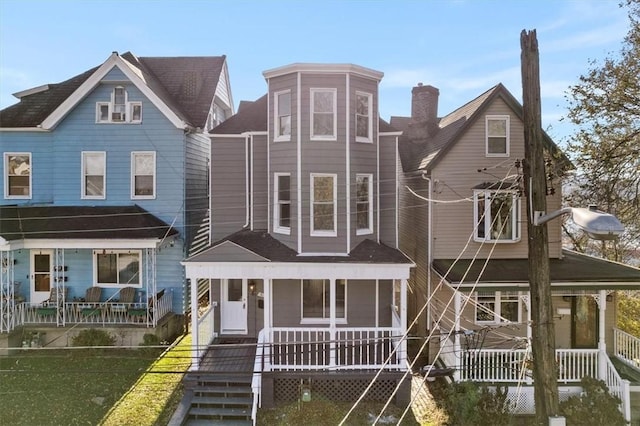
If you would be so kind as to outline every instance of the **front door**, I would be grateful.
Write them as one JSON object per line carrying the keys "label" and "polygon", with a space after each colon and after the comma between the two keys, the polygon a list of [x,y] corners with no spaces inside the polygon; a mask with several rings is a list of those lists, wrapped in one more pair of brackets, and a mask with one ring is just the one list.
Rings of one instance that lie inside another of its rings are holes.
{"label": "front door", "polygon": [[48,250],[32,250],[31,255],[31,302],[36,303],[40,303],[48,299],[49,299],[53,276],[52,272],[53,268],[53,252]]}
{"label": "front door", "polygon": [[590,349],[597,348],[598,340],[598,305],[592,296],[577,296],[573,298],[572,332],[573,348],[578,349]]}
{"label": "front door", "polygon": [[222,281],[221,302],[221,334],[247,334],[247,279],[227,279]]}

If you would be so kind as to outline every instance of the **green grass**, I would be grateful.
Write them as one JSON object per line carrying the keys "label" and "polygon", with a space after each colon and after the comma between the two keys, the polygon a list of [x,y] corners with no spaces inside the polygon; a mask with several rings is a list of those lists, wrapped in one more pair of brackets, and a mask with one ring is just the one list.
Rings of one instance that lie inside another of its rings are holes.
{"label": "green grass", "polygon": [[190,359],[185,347],[190,344],[190,339],[184,338],[159,358],[160,351],[148,348],[138,349],[115,349],[88,350],[84,349],[34,350],[24,351],[14,356],[0,357],[0,424],[23,425],[141,425],[166,424],[180,398],[182,373],[188,369]]}

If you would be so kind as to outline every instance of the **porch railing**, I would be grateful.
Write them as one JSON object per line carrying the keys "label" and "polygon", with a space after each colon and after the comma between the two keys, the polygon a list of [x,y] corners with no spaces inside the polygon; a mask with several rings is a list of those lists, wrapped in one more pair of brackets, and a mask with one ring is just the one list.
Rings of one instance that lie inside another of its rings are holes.
{"label": "porch railing", "polygon": [[636,369],[636,370],[640,370],[640,339],[634,336],[616,328],[614,328],[614,355],[623,362]]}
{"label": "porch railing", "polygon": [[207,309],[201,313],[198,319],[198,326],[197,341],[193,342],[196,349],[197,360],[201,360],[215,337],[214,329],[215,331],[214,321],[215,315],[215,309],[213,305],[209,305]]}
{"label": "porch railing", "polygon": [[112,325],[144,325],[148,327],[155,326],[156,322],[172,311],[172,293],[169,292],[156,301],[155,308],[147,303],[129,303],[103,302],[92,304],[81,302],[67,302],[60,306],[54,306],[44,307],[39,304],[28,303],[28,302],[16,304],[14,312],[16,325],[38,324],[47,325],[87,324]]}
{"label": "porch railing", "polygon": [[390,327],[380,328],[284,328],[280,327],[269,329],[268,334],[267,362],[266,367],[272,370],[304,370],[337,369],[375,369],[384,368],[390,370],[406,370],[406,354],[399,343],[403,331],[399,328]]}
{"label": "porch railing", "polygon": [[259,333],[257,343],[257,347],[255,356],[252,383],[253,402],[252,411],[252,419],[253,425],[256,425],[257,419],[257,412],[261,405],[262,377],[262,372],[265,366],[265,346],[266,334],[263,328]]}

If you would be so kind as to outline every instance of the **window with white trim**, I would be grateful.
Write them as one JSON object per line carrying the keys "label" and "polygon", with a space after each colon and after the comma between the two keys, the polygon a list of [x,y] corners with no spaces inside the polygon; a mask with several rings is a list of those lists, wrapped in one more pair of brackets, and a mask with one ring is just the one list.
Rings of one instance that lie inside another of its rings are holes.
{"label": "window with white trim", "polygon": [[337,184],[336,186],[337,176],[334,174],[311,174],[311,232],[311,236],[337,236]]}
{"label": "window with white trim", "polygon": [[86,151],[82,153],[82,199],[104,199],[106,196],[106,152],[102,151],[98,152]]}
{"label": "window with white trim", "polygon": [[486,126],[486,157],[505,157],[509,156],[510,144],[510,118],[507,114],[503,116],[486,116],[485,120]]}
{"label": "window with white trim", "polygon": [[337,100],[337,89],[310,89],[311,99],[311,140],[335,140],[337,136],[337,112],[336,108]]}
{"label": "window with white trim", "polygon": [[291,193],[290,182],[291,178],[289,174],[276,173],[274,181],[275,186],[274,191],[274,232],[290,235],[291,219]]}
{"label": "window with white trim", "polygon": [[4,155],[4,194],[5,198],[22,199],[30,199],[32,195],[32,168],[31,153],[27,152],[19,152],[15,153],[7,152]]}
{"label": "window with white trim", "polygon": [[372,95],[367,93],[360,92],[356,92],[356,109],[355,113],[356,135],[356,141],[361,142],[372,142]]}
{"label": "window with white trim", "polygon": [[371,174],[356,174],[356,231],[357,235],[371,234],[373,231],[373,188],[372,183],[373,179]]}
{"label": "window with white trim", "polygon": [[520,218],[521,214],[520,201],[516,191],[504,190],[478,190],[474,192],[474,218],[475,222],[474,237],[475,241],[482,242],[490,241],[503,242],[515,242],[520,240]]}
{"label": "window with white trim", "polygon": [[275,141],[289,141],[291,136],[291,94],[289,90],[275,93],[275,103],[274,107],[275,113],[275,121],[274,125],[275,137]]}
{"label": "window with white trim", "polygon": [[[302,322],[307,323],[328,323],[330,318],[331,302],[331,282],[327,279],[306,279],[302,281],[301,288],[302,294],[301,298],[302,302]],[[346,292],[347,281],[343,279],[338,279],[335,283],[336,294],[335,297],[336,304],[335,311],[336,320],[342,323],[346,322]]]}
{"label": "window with white trim", "polygon": [[113,286],[122,287],[126,286],[141,287],[142,283],[140,270],[141,254],[141,250],[93,250],[94,270],[94,282],[96,286]]}
{"label": "window with white trim", "polygon": [[520,323],[521,300],[518,292],[507,292],[497,291],[495,292],[477,292],[476,297],[476,323]]}
{"label": "window with white trim", "polygon": [[154,150],[147,152],[131,152],[131,199],[151,199],[155,198],[156,190],[156,154]]}
{"label": "window with white trim", "polygon": [[112,91],[109,102],[96,102],[96,123],[140,123],[142,120],[142,102],[132,102],[128,101],[128,94],[126,90],[123,86],[116,86]]}

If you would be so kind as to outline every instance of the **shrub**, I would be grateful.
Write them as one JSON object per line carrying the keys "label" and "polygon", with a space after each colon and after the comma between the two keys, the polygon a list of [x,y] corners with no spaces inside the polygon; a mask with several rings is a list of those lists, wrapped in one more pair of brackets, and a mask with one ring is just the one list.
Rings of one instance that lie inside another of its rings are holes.
{"label": "shrub", "polygon": [[611,395],[604,381],[595,379],[590,377],[584,377],[581,382],[583,392],[578,396],[572,396],[560,404],[560,411],[565,416],[567,426],[577,425],[582,426],[599,426],[603,425],[614,426],[623,426],[627,424],[619,408],[621,401],[618,397]]}
{"label": "shrub", "polygon": [[138,345],[142,348],[140,350],[145,354],[156,356],[162,351],[158,346],[163,344],[157,335],[151,333],[147,333],[143,335],[143,342]]}
{"label": "shrub", "polygon": [[93,346],[111,346],[115,345],[116,337],[104,330],[95,328],[88,328],[80,331],[77,335],[72,338],[72,346],[76,347]]}
{"label": "shrub", "polygon": [[444,390],[442,405],[449,418],[449,424],[462,426],[481,425],[505,426],[510,424],[512,417],[510,413],[511,406],[507,398],[507,387],[496,386],[496,390],[492,390],[484,385],[480,386],[473,382],[467,381],[463,382],[453,383]]}

